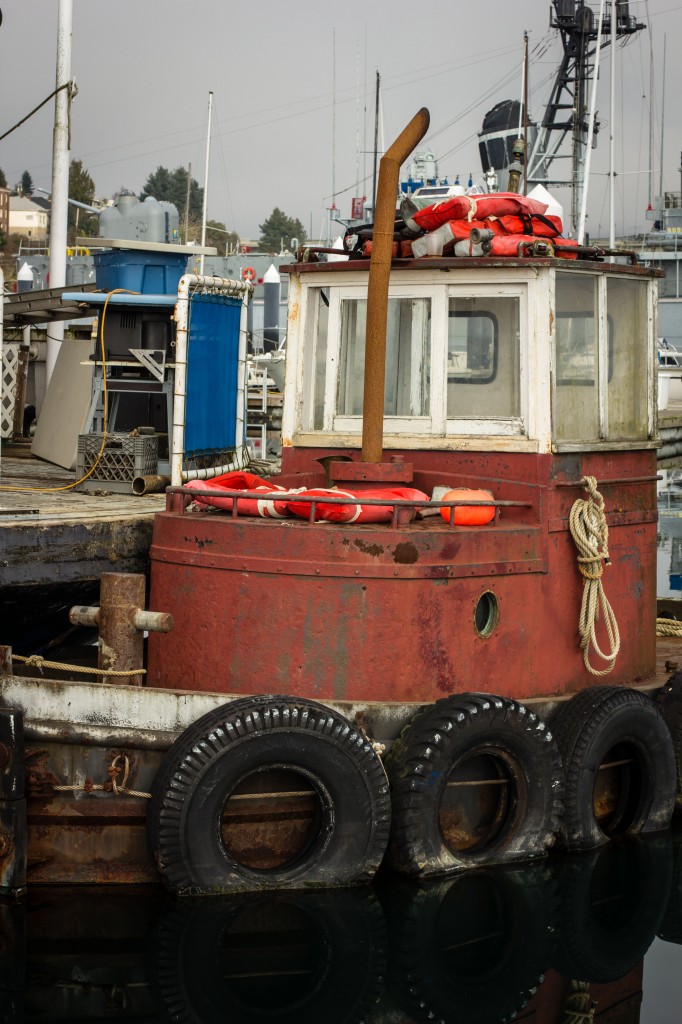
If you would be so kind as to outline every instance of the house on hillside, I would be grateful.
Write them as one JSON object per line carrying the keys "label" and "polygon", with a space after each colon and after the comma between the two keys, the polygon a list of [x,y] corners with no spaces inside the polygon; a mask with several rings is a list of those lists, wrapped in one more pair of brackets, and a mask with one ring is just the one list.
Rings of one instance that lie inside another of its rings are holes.
{"label": "house on hillside", "polygon": [[9,234],[14,234],[34,240],[43,240],[47,237],[48,229],[48,213],[31,199],[25,197],[11,196],[9,200]]}

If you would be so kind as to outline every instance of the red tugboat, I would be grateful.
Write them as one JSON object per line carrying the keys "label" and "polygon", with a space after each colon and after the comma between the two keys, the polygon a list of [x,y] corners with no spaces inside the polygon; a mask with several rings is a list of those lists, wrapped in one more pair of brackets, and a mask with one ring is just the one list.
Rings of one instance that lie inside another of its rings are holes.
{"label": "red tugboat", "polygon": [[[404,237],[394,237],[397,170],[426,131],[429,113],[422,110],[382,159],[371,256],[327,263],[311,249],[291,268],[281,476],[258,481],[243,473],[172,489],[154,527],[150,605],[174,617],[172,632],[150,636],[146,688],[65,684],[47,700],[16,682],[0,682],[2,700],[34,722],[67,719],[108,727],[106,753],[126,756],[135,780],[90,804],[116,799],[137,839],[129,881],[151,876],[138,838],[145,821],[156,867],[174,891],[210,893],[250,889],[354,884],[371,878],[383,860],[416,877],[543,856],[558,836],[565,848],[594,848],[614,835],[663,830],[673,814],[680,740],[678,691],[656,667],[656,275],[560,240],[521,235],[513,256],[408,256]],[[42,766],[63,777],[67,760],[48,757]],[[88,799],[68,795],[81,813]],[[474,198],[464,222],[477,221]]]}

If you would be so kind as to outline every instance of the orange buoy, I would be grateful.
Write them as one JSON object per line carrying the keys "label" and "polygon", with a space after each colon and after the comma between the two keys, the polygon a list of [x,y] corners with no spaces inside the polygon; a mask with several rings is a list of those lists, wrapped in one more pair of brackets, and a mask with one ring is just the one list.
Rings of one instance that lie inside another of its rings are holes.
{"label": "orange buoy", "polygon": [[[492,521],[495,515],[495,505],[457,505],[454,510],[454,525],[473,526],[484,525]],[[441,501],[477,501],[494,500],[494,496],[490,491],[465,488],[448,490],[442,497]],[[447,507],[440,507],[440,514],[446,522],[450,524],[451,509]]]}

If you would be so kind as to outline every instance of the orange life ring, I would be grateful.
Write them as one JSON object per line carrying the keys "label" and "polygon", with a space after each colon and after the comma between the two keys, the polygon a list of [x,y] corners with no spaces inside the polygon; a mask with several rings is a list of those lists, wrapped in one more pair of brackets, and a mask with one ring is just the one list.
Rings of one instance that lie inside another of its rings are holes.
{"label": "orange life ring", "polygon": [[243,268],[241,273],[242,279],[251,282],[255,279],[255,271],[253,267],[248,266]]}
{"label": "orange life ring", "polygon": [[[459,505],[455,507],[454,524],[467,526],[484,525],[492,521],[495,515],[495,505]],[[463,488],[448,490],[442,497],[441,501],[484,501],[488,499],[494,500],[491,491]],[[444,520],[449,524],[451,511],[450,507],[440,507],[440,513]]]}

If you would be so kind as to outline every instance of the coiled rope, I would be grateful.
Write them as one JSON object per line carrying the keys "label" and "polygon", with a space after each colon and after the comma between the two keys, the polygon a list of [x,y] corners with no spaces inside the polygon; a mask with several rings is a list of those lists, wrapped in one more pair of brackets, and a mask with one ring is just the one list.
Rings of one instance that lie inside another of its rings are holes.
{"label": "coiled rope", "polygon": [[566,1000],[562,1024],[593,1024],[597,1004],[593,1001],[589,991],[589,984],[583,981],[573,980],[571,984],[571,991]]}
{"label": "coiled rope", "polygon": [[[584,476],[581,482],[590,495],[589,499],[576,499],[571,509],[569,517],[569,527],[578,551],[578,567],[583,577],[584,585],[579,624],[580,644],[586,669],[595,676],[602,676],[611,672],[620,649],[620,635],[614,613],[604,591],[601,579],[605,565],[610,565],[608,549],[608,533],[603,498],[597,489],[596,477]],[[601,609],[609,640],[610,653],[602,652],[596,638],[595,627]],[[607,663],[605,668],[599,669],[593,667],[590,662],[590,646],[601,660]]]}
{"label": "coiled rope", "polygon": [[656,619],[656,636],[678,637],[682,636],[682,622],[674,619],[660,617]]}

